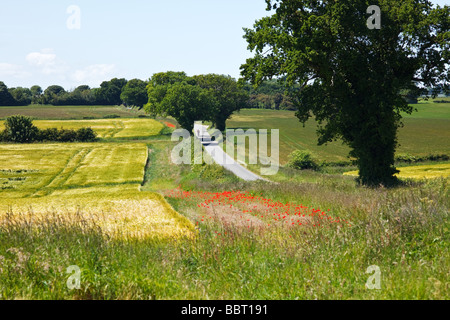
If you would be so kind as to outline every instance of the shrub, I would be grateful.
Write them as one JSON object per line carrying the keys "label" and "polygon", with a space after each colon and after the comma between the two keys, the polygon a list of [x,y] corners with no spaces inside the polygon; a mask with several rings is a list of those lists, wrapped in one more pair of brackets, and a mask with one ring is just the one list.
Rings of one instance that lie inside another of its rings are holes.
{"label": "shrub", "polygon": [[444,154],[430,154],[432,155],[428,155],[427,158],[430,161],[446,161],[450,160],[450,157],[448,155]]}
{"label": "shrub", "polygon": [[77,133],[75,130],[61,129],[59,132],[59,134],[58,141],[63,142],[73,142],[77,141]]}
{"label": "shrub", "polygon": [[297,150],[292,152],[289,156],[288,167],[289,167],[301,170],[308,169],[317,170],[319,166],[318,166],[317,162],[313,157],[309,151],[303,150]]}
{"label": "shrub", "polygon": [[400,154],[395,157],[395,161],[399,162],[403,162],[410,163],[417,162],[419,159],[416,157],[412,155],[408,154]]}
{"label": "shrub", "polygon": [[80,142],[92,142],[96,140],[96,135],[95,131],[91,128],[82,128],[76,131],[77,136],[76,140]]}
{"label": "shrub", "polygon": [[104,119],[114,119],[119,118],[122,116],[115,114],[109,114],[111,115],[106,115],[105,114]]}
{"label": "shrub", "polygon": [[1,132],[0,130],[0,142],[6,142],[7,140],[7,135],[6,130],[2,130]]}
{"label": "shrub", "polygon": [[30,143],[36,140],[39,131],[38,128],[33,125],[31,117],[20,115],[12,115],[14,116],[7,117],[5,122],[6,140],[17,143]]}
{"label": "shrub", "polygon": [[59,141],[59,135],[60,135],[59,131],[55,128],[50,128],[42,130],[39,131],[38,140],[41,141]]}

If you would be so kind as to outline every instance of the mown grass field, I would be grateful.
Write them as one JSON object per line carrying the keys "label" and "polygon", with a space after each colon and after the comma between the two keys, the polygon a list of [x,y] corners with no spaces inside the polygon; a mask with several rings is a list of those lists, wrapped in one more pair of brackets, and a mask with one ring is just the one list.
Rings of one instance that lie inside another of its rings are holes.
{"label": "mown grass field", "polygon": [[[22,145],[0,144],[0,229],[0,299],[247,299],[252,300],[339,299],[449,299],[450,233],[448,178],[422,179],[402,179],[404,183],[396,188],[365,188],[357,185],[353,177],[331,172],[300,171],[282,167],[276,176],[268,177],[275,182],[243,182],[217,165],[173,165],[169,159],[175,143],[170,141],[170,136],[154,136],[137,141],[125,140],[116,135],[95,144],[38,144]],[[371,274],[366,273],[368,266],[379,266],[381,274],[381,290],[370,290],[365,286]],[[81,268],[81,289],[67,288],[67,268],[74,265]],[[248,124],[270,125],[259,110],[244,110],[237,117],[245,116]],[[298,125],[295,118],[290,119],[288,113],[271,113],[277,124]],[[304,141],[294,134],[291,138],[307,146],[315,144],[316,139]],[[317,150],[326,159],[339,159],[324,151]],[[423,174],[425,167],[417,170]],[[250,111],[256,112],[254,119]]]}
{"label": "mown grass field", "polygon": [[117,106],[65,106],[39,105],[22,106],[16,106],[10,107],[0,106],[0,120],[10,116],[18,114],[30,116],[36,119],[55,120],[68,120],[88,118],[92,118],[101,119],[107,116],[116,115],[125,118],[136,118],[140,115],[144,115],[143,111],[132,110]]}
{"label": "mown grass field", "polygon": [[[332,161],[344,161],[348,159],[349,148],[340,142],[333,142],[323,146],[317,146],[317,123],[313,120],[308,121],[304,128],[295,116],[295,111],[283,111],[252,109],[244,109],[234,115],[227,123],[227,128],[258,129],[280,129],[280,164],[286,164],[290,153],[297,149],[311,151],[319,160]],[[422,101],[414,106],[418,111],[404,117],[404,127],[400,129],[398,137],[400,145],[396,153],[400,154],[424,155],[433,154],[450,154],[450,113],[450,98],[448,103],[435,103]]]}

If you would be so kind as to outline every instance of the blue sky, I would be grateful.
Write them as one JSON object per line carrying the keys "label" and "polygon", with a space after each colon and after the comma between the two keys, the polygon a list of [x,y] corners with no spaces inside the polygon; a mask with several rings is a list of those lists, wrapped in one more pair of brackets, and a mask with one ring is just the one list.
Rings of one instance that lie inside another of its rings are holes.
{"label": "blue sky", "polygon": [[[268,14],[264,0],[167,0],[163,1],[145,0],[110,1],[102,0],[58,0],[16,0],[3,2],[0,13],[0,79],[9,87],[39,85],[45,89],[48,85],[59,84],[68,89],[72,89],[81,84],[87,84],[93,87],[99,86],[102,81],[117,77],[147,79],[157,72],[171,71],[185,71],[188,75],[212,73],[225,74],[238,78],[240,65],[251,55],[243,38],[243,27],[251,27],[256,20]],[[67,10],[73,4],[80,9],[79,30],[75,12]],[[450,4],[450,0],[432,0],[441,5]],[[69,25],[76,29],[70,29],[67,24],[69,19]]]}

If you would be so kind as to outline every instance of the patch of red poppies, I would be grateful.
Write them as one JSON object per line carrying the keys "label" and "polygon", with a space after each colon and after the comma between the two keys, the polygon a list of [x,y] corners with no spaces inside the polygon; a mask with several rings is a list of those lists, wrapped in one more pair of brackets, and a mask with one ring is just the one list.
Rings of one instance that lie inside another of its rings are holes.
{"label": "patch of red poppies", "polygon": [[[249,221],[249,214],[266,223],[268,227],[284,225],[294,227],[325,227],[337,224],[351,226],[351,222],[346,220],[335,217],[329,215],[329,208],[326,212],[321,209],[306,206],[302,204],[297,204],[290,202],[284,203],[260,196],[253,195],[248,192],[236,191],[226,191],[218,193],[206,192],[185,191],[179,188],[171,190],[166,194],[168,197],[182,199],[191,203],[196,204],[199,208],[208,209],[215,207],[235,209],[231,212],[241,212],[240,218]],[[195,223],[198,225],[212,219],[212,217],[204,216]]]}
{"label": "patch of red poppies", "polygon": [[175,128],[177,127],[173,124],[168,122],[164,122],[165,125],[170,128]]}

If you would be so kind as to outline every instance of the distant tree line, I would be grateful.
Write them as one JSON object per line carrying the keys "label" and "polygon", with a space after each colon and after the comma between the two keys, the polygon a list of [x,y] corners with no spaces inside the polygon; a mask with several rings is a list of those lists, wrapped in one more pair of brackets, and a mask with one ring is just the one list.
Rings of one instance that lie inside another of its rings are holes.
{"label": "distant tree line", "polygon": [[[99,88],[91,88],[87,85],[81,85],[70,91],[66,91],[62,86],[56,85],[52,85],[45,89],[37,85],[27,88],[20,87],[14,88],[8,88],[4,83],[0,81],[0,106],[26,106],[31,104],[54,105],[62,106],[71,105],[118,105],[135,106],[141,109],[148,101],[148,96],[147,87],[149,82],[137,79],[129,80],[115,78],[109,81],[104,81]],[[285,91],[283,84],[276,80],[268,80],[257,88],[255,88],[247,82],[240,86],[247,94],[246,108],[274,109],[275,110],[296,110]]]}
{"label": "distant tree line", "polygon": [[135,106],[141,108],[148,101],[147,90],[147,82],[137,79],[129,80],[115,78],[109,81],[104,81],[99,88],[91,88],[86,85],[81,85],[71,91],[66,91],[62,86],[56,85],[50,85],[47,89],[43,90],[40,86],[36,85],[29,88],[24,88],[20,87],[14,88],[9,88],[2,82],[0,82],[0,106],[26,106],[32,104],[55,105],[61,106],[70,105],[120,105]]}
{"label": "distant tree line", "polygon": [[[70,91],[66,91],[62,86],[56,85],[52,85],[44,90],[39,86],[35,85],[30,88],[17,87],[15,88],[8,88],[4,83],[0,81],[0,106],[26,106],[31,104],[54,105],[62,106],[71,105],[120,105],[133,106],[141,108],[148,102],[148,86],[151,82],[138,79],[128,80],[115,78],[108,81],[103,81],[99,88],[91,88],[87,85],[81,85]],[[256,88],[248,82],[240,81],[240,86],[247,94],[246,108],[251,108],[281,110],[297,110],[293,102],[290,97],[292,92],[295,88],[289,88],[290,92],[286,91],[286,87],[282,81],[273,79],[264,81]],[[419,94],[412,90],[403,90],[401,94],[409,104],[417,103]],[[441,92],[440,88],[431,89],[427,89],[430,93],[437,90]]]}
{"label": "distant tree line", "polygon": [[282,81],[277,80],[273,79],[274,80],[267,80],[263,82],[256,88],[247,82],[244,84],[243,88],[247,91],[249,95],[249,99],[248,108],[268,109],[279,110],[290,110],[294,111],[296,108],[293,103],[287,91],[286,93],[286,88]]}

